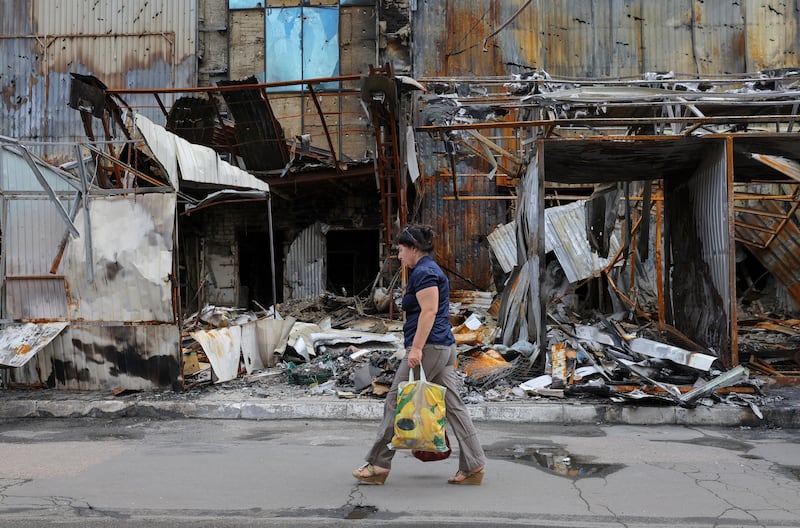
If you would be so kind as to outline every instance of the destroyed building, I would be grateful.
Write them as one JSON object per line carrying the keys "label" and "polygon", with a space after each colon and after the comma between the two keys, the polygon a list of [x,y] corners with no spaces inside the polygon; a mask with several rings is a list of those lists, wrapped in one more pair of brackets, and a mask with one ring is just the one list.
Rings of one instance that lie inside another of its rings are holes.
{"label": "destroyed building", "polygon": [[[391,298],[403,282],[390,248],[397,227],[411,221],[433,224],[439,234],[436,255],[454,289],[454,326],[475,314],[492,323],[490,334],[463,341],[464,347],[533,345],[524,377],[552,370],[553,346],[566,341],[552,332],[576,333],[615,313],[633,331],[715,359],[715,368],[725,370],[744,364],[760,372],[789,378],[799,370],[796,348],[797,277],[798,102],[794,2],[777,11],[762,1],[728,2],[589,1],[563,7],[540,1],[485,2],[180,0],[161,6],[146,2],[28,1],[4,5],[0,60],[2,160],[3,239],[2,314],[8,344],[2,357],[15,358],[22,344],[35,343],[25,365],[5,359],[4,385],[91,389],[180,388],[188,358],[186,320],[196,323],[209,305],[256,312],[239,330],[220,329],[225,361],[214,366],[216,379],[236,377],[242,360],[248,371],[274,363],[274,350],[288,339],[286,324],[265,323],[281,304],[328,294],[353,299],[359,316],[384,291],[389,299],[375,314],[393,323],[399,314]],[[113,237],[95,239],[94,232],[135,234],[122,260]],[[750,339],[774,332],[783,339]]]}

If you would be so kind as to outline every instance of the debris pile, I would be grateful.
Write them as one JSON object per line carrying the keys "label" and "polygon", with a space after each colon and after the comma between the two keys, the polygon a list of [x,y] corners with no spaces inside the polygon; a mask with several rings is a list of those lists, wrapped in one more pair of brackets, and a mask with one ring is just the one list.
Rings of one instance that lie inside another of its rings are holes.
{"label": "debris pile", "polygon": [[[757,416],[761,382],[751,377],[749,368],[743,364],[725,372],[718,357],[710,351],[686,345],[686,341],[675,329],[650,323],[640,326],[627,320],[628,312],[598,319],[593,325],[556,323],[548,327],[546,353],[540,353],[540,347],[524,340],[507,347],[495,342],[499,330],[490,314],[492,302],[477,304],[452,303],[452,311],[458,351],[457,371],[461,380],[461,396],[468,402],[554,398],[603,398],[614,402],[641,401],[689,407],[725,402],[752,407]],[[402,322],[376,314],[365,314],[364,306],[350,298],[323,295],[316,302],[306,301],[255,313],[210,306],[189,318],[184,328],[184,357],[196,355],[199,368],[185,374],[187,385],[213,385],[242,376],[252,381],[269,379],[304,389],[306,393],[336,396],[340,398],[384,397],[405,352],[402,342]],[[247,339],[247,325],[255,325],[255,339]],[[262,323],[268,326],[264,338],[257,330]],[[302,318],[315,318],[317,322],[304,322]]]}

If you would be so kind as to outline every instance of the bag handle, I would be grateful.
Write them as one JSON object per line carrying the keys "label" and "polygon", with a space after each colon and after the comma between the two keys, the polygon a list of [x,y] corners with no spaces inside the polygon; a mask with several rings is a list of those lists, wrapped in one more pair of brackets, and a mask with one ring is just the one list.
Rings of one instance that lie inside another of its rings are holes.
{"label": "bag handle", "polygon": [[[426,382],[426,376],[423,368],[421,362],[419,366],[420,373],[419,380],[423,382]],[[415,380],[414,373],[414,369],[412,368],[413,369],[409,369],[409,377],[408,381],[410,382],[414,382]]]}

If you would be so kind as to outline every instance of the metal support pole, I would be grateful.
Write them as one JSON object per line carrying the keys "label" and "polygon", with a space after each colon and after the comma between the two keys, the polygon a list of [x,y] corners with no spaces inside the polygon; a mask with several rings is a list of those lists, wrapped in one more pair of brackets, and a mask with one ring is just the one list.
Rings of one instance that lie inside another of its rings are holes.
{"label": "metal support pole", "polygon": [[273,231],[272,206],[271,201],[271,192],[268,192],[268,226],[270,246],[271,279],[272,283],[273,305],[273,318],[275,318],[277,309],[276,271],[275,270],[275,251]]}

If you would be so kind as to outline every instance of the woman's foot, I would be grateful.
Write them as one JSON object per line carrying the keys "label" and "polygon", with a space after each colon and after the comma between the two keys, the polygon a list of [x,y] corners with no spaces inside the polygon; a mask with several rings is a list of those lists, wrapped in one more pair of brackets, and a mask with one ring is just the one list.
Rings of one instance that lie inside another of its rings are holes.
{"label": "woman's foot", "polygon": [[459,470],[456,475],[447,480],[449,484],[460,485],[481,485],[484,475],[483,466],[474,470],[468,471]]}
{"label": "woman's foot", "polygon": [[353,477],[363,483],[383,485],[390,471],[388,468],[384,468],[368,463],[363,465],[352,472]]}

